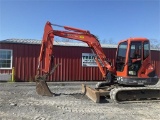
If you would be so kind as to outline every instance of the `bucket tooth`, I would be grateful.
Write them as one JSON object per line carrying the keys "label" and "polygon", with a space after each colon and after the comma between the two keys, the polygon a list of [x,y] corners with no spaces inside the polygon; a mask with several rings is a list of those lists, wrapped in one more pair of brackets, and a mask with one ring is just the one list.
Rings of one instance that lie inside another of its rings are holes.
{"label": "bucket tooth", "polygon": [[51,92],[47,84],[44,80],[37,80],[36,83],[36,90],[37,94],[41,95],[42,96],[49,96],[50,97],[54,95],[55,94]]}

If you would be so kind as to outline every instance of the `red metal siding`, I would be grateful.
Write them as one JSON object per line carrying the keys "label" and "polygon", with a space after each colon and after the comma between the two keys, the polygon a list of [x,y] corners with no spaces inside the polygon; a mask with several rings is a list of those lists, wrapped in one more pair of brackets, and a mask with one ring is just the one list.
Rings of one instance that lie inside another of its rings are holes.
{"label": "red metal siding", "polygon": [[[58,46],[54,46],[54,64],[56,64],[61,63],[61,64],[56,70],[52,76],[51,75],[48,81],[93,81],[102,80],[102,76],[98,68],[99,67],[82,67],[82,60],[81,62],[82,53],[91,53],[91,52],[90,48],[86,47],[80,47]],[[11,66],[15,67],[15,77],[16,81],[33,81],[36,73],[37,63],[40,49],[40,45],[18,44],[3,44],[5,43],[1,44],[1,49],[12,49],[13,51],[13,65]],[[151,51],[152,62],[156,68],[156,72],[160,78],[160,51]],[[114,61],[116,50],[115,48],[105,48],[104,51],[107,57],[107,58],[111,59],[112,63],[114,63]],[[0,70],[0,73],[11,73],[11,70]]]}
{"label": "red metal siding", "polygon": [[55,53],[54,55],[55,59],[54,64],[56,64],[61,63],[61,64],[57,69],[53,75],[54,76],[51,76],[50,80],[59,81],[68,81],[75,80],[73,81],[87,80],[91,81],[96,80],[102,80],[102,76],[98,68],[99,67],[82,67],[82,60],[81,62],[82,53],[91,53],[91,52],[90,48],[86,47],[68,47],[60,46],[62,47],[56,46],[54,48]]}
{"label": "red metal siding", "polygon": [[[40,46],[41,45],[36,45],[20,44],[1,44],[1,49],[11,49],[13,50],[13,54],[12,67],[15,67],[15,80],[18,81],[24,81],[26,82],[34,79],[34,76],[36,72],[37,62]],[[4,70],[0,70],[0,73],[4,73],[4,71],[8,72],[6,73],[11,73],[11,70]]]}
{"label": "red metal siding", "polygon": [[152,63],[156,69],[156,73],[160,78],[160,51],[152,50],[151,53],[151,59]]}

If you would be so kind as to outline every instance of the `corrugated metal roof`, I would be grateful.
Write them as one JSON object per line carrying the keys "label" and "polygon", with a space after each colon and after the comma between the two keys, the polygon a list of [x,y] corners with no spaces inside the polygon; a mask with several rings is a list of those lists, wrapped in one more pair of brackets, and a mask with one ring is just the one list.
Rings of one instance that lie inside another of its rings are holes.
{"label": "corrugated metal roof", "polygon": [[[0,41],[0,43],[10,43],[25,44],[41,44],[41,40],[31,39],[8,39]],[[75,43],[77,42],[64,42],[56,41],[55,39],[54,44],[54,45],[63,46],[75,46],[84,47],[88,47],[88,45],[86,43],[80,42]],[[106,44],[102,44],[100,45],[104,48],[117,48],[117,45]]]}
{"label": "corrugated metal roof", "polygon": [[14,43],[27,44],[41,44],[41,41],[40,40],[30,39],[8,39],[0,41],[0,43]]}

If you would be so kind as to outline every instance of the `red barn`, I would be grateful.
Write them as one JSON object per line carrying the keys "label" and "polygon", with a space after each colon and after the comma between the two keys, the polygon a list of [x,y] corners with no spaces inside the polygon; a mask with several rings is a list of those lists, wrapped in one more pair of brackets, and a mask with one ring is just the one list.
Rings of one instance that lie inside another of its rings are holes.
{"label": "red barn", "polygon": [[[103,80],[100,72],[98,67],[97,67],[93,61],[91,51],[87,44],[83,43],[58,42],[54,42],[54,64],[61,63],[61,64],[56,70],[52,76],[50,77],[48,81],[92,81]],[[0,80],[7,79],[9,80],[12,73],[12,69],[14,66],[15,71],[14,78],[16,82],[22,81],[26,82],[30,81],[34,81],[34,76],[36,75],[36,71],[37,67],[41,41],[37,40],[25,39],[9,39],[1,41],[0,42]],[[102,44],[103,49],[107,57],[107,58],[111,59],[112,63],[114,63],[114,60],[116,52],[117,45],[114,45]],[[156,50],[151,50],[152,63],[153,63],[156,68],[156,72],[159,77],[160,77],[160,51]],[[85,62],[85,65],[83,61],[87,61],[88,63]]]}

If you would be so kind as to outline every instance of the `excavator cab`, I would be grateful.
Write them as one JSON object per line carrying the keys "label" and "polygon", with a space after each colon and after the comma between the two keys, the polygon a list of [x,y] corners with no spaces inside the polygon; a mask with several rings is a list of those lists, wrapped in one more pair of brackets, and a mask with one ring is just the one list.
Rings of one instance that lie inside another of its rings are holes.
{"label": "excavator cab", "polygon": [[129,38],[128,40],[122,41],[119,43],[117,51],[116,59],[116,63],[117,79],[118,83],[126,85],[153,85],[157,83],[158,81],[158,77],[156,77],[155,70],[151,63],[151,59],[150,48],[149,40],[145,38]]}

